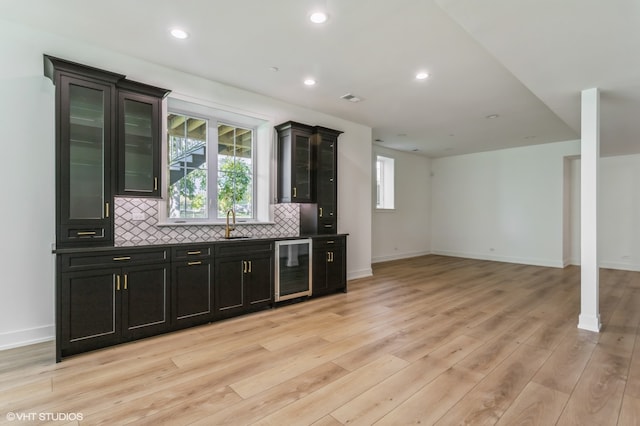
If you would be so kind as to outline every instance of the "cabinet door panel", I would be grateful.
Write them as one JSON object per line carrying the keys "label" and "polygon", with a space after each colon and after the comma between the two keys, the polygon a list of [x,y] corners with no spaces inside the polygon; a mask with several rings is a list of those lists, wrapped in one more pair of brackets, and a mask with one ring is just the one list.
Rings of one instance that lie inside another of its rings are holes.
{"label": "cabinet door panel", "polygon": [[159,178],[160,144],[159,139],[160,105],[159,99],[153,97],[122,91],[119,94],[119,118],[118,193],[123,195],[146,196],[159,196]]}
{"label": "cabinet door panel", "polygon": [[58,343],[63,352],[70,354],[115,343],[120,336],[118,319],[120,314],[118,301],[119,293],[116,287],[116,277],[119,270],[114,268],[102,270],[67,273],[61,275],[58,312],[60,332],[60,339]]}
{"label": "cabinet door panel", "polygon": [[250,276],[247,285],[248,299],[249,305],[268,304],[272,302],[273,275],[272,264],[273,264],[271,256],[267,255],[268,256],[256,257],[251,257],[249,261],[250,263]]}
{"label": "cabinet door panel", "polygon": [[82,340],[113,336],[117,335],[116,320],[117,312],[115,279],[117,270],[79,272],[62,275],[62,310],[65,320],[62,325],[63,339],[69,342],[76,342]]}
{"label": "cabinet door panel", "polygon": [[318,186],[318,192],[317,196],[319,209],[319,218],[333,218],[335,215],[335,194],[336,190],[335,175],[335,146],[336,142],[321,138],[318,148],[318,170],[317,174]]}
{"label": "cabinet door panel", "polygon": [[343,247],[333,247],[327,253],[328,258],[326,276],[327,286],[330,291],[345,287],[344,278]]}
{"label": "cabinet door panel", "polygon": [[211,265],[209,260],[196,260],[198,261],[185,262],[174,265],[172,287],[173,285],[173,317],[176,322],[181,323],[196,321],[204,317],[209,317],[212,313]]}
{"label": "cabinet door panel", "polygon": [[58,188],[58,243],[62,246],[69,243],[104,243],[112,240],[112,230],[111,219],[113,211],[111,200],[111,179],[113,135],[114,127],[111,120],[113,116],[115,90],[113,86],[62,75],[57,88],[60,98],[58,115],[59,125],[57,184]]}
{"label": "cabinet door panel", "polygon": [[313,295],[323,294],[328,291],[327,282],[327,257],[328,255],[326,250],[318,249],[313,249],[313,262],[312,260],[313,267],[312,273],[313,279],[312,286],[312,291]]}
{"label": "cabinet door panel", "polygon": [[292,132],[293,146],[294,153],[293,157],[292,202],[312,202],[314,198],[312,180],[313,180],[312,161],[313,161],[311,139],[310,135]]}
{"label": "cabinet door panel", "polygon": [[224,258],[216,260],[215,267],[215,285],[216,291],[215,300],[215,304],[217,311],[222,313],[226,311],[235,310],[242,310],[244,303],[243,278],[244,272],[244,260],[235,258]]}
{"label": "cabinet door panel", "polygon": [[164,265],[152,265],[122,269],[121,283],[123,292],[123,326],[129,337],[139,337],[154,334],[162,331],[168,326],[169,320],[167,269]]}

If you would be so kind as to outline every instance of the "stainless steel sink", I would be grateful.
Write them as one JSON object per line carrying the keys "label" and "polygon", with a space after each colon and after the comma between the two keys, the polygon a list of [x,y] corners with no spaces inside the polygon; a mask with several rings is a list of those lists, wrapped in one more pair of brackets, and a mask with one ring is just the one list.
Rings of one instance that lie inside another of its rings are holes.
{"label": "stainless steel sink", "polygon": [[225,237],[225,239],[245,239],[252,238],[249,236],[228,236],[230,237]]}

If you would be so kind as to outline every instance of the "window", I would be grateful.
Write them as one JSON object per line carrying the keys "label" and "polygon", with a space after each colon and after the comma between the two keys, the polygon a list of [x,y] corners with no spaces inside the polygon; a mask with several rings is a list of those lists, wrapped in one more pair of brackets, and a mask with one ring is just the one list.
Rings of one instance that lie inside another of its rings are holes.
{"label": "window", "polygon": [[184,113],[170,111],[167,118],[168,150],[168,191],[167,220],[172,221],[187,221],[191,222],[214,221],[224,218],[229,210],[235,211],[238,218],[253,219],[255,210],[254,199],[254,129],[249,127],[222,121],[214,117],[197,117]]}
{"label": "window", "polygon": [[394,159],[382,156],[376,156],[376,209],[394,209]]}

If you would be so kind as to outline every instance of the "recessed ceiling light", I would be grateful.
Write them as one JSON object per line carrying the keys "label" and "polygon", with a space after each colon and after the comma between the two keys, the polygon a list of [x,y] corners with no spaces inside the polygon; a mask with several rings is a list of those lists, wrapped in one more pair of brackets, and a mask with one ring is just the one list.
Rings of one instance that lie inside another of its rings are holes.
{"label": "recessed ceiling light", "polygon": [[309,78],[308,78],[304,80],[304,84],[308,86],[313,86],[317,83],[315,79]]}
{"label": "recessed ceiling light", "polygon": [[170,32],[173,37],[179,39],[185,39],[189,37],[189,34],[185,31],[181,29],[177,28],[175,28],[170,30]]}
{"label": "recessed ceiling light", "polygon": [[327,13],[321,12],[313,12],[309,17],[310,21],[317,24],[321,24],[327,21],[328,17]]}
{"label": "recessed ceiling light", "polygon": [[425,72],[420,72],[416,74],[415,78],[419,80],[423,80],[428,78],[429,76],[429,74]]}
{"label": "recessed ceiling light", "polygon": [[486,115],[486,119],[495,119],[499,117],[499,115],[497,114],[492,114],[487,116]]}

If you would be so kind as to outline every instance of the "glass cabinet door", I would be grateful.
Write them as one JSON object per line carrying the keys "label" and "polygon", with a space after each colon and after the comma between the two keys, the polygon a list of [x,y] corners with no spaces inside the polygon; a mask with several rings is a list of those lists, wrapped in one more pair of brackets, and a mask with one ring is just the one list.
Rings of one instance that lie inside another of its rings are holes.
{"label": "glass cabinet door", "polygon": [[157,98],[125,92],[119,92],[119,138],[118,142],[119,154],[119,168],[118,193],[122,195],[147,196],[159,196],[159,145],[158,141],[159,113],[159,102]]}
{"label": "glass cabinet door", "polygon": [[81,242],[99,244],[111,241],[113,233],[111,222],[113,207],[111,201],[111,155],[114,128],[111,124],[114,104],[114,86],[104,83],[82,79],[67,75],[61,75],[59,83],[59,104],[58,184],[58,193],[57,206],[58,216],[57,243],[62,247],[68,244]]}
{"label": "glass cabinet door", "polygon": [[310,202],[313,200],[312,185],[312,160],[311,139],[310,135],[296,133],[292,131],[292,140],[294,153],[293,158],[293,174],[294,178],[292,184],[292,193],[291,197],[293,202]]}
{"label": "glass cabinet door", "polygon": [[68,219],[103,219],[105,215],[105,145],[106,141],[105,116],[106,104],[105,91],[99,88],[86,87],[70,83],[69,88],[69,166],[69,205]]}

